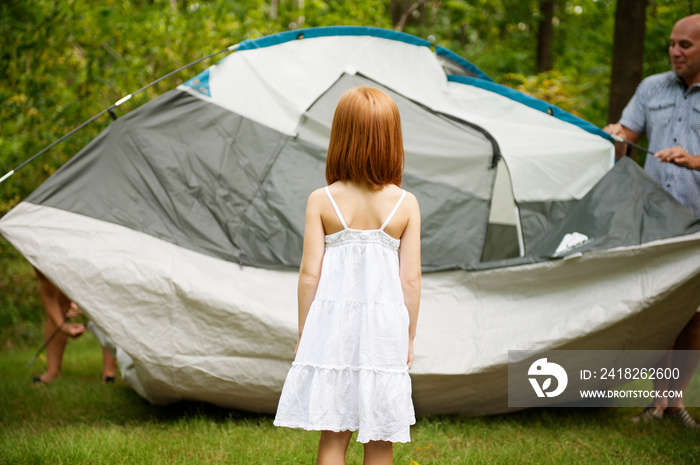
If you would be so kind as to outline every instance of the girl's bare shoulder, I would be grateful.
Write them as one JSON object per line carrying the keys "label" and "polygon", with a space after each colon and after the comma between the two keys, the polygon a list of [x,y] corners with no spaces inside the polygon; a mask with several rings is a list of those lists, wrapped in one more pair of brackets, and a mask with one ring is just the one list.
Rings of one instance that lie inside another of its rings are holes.
{"label": "girl's bare shoulder", "polygon": [[328,202],[327,195],[324,188],[319,188],[310,193],[308,198],[306,207],[307,211],[310,210],[320,211]]}
{"label": "girl's bare shoulder", "polygon": [[408,208],[417,210],[419,209],[419,205],[418,201],[416,197],[412,192],[406,191],[406,195],[404,199],[404,202]]}
{"label": "girl's bare shoulder", "polygon": [[326,198],[325,187],[321,187],[311,192],[310,196],[309,194],[309,199],[311,200],[315,200],[321,198]]}

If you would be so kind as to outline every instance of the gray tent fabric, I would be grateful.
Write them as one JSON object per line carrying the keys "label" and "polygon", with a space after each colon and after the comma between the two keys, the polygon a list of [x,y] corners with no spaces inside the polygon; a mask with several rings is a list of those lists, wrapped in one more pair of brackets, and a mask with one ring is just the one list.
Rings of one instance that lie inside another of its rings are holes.
{"label": "gray tent fabric", "polygon": [[577,200],[554,200],[550,201],[528,202],[518,202],[518,208],[520,215],[525,253],[528,254],[533,247],[542,239],[542,233],[548,231],[566,216],[578,202]]}
{"label": "gray tent fabric", "polygon": [[589,238],[579,246],[567,249],[566,254],[597,251],[624,246],[637,245],[653,241],[700,231],[700,220],[678,202],[652,179],[633,161],[625,157],[582,199],[533,247],[529,255],[534,258],[541,260],[557,257],[557,249],[566,234],[577,232]]}
{"label": "gray tent fabric", "polygon": [[288,137],[180,91],[171,91],[118,119],[45,182],[27,198],[28,202],[55,207],[129,227],[193,250],[232,261],[240,261],[241,249],[232,240],[237,229],[241,227],[246,210],[258,191],[259,184],[269,170]]}
{"label": "gray tent fabric", "polygon": [[[272,268],[297,268],[301,262],[305,200],[313,190],[325,185],[325,161],[327,141],[314,136],[302,124],[299,137],[290,137],[175,89],[116,121],[28,197],[27,202],[64,209],[141,231],[183,247],[240,264]],[[470,267],[481,259],[495,172],[490,166],[494,158],[493,143],[482,132],[439,116],[389,90],[401,108],[409,138],[421,133],[420,125],[430,124],[433,141],[424,142],[428,147],[451,138],[460,145],[482,146],[480,157],[474,161],[446,159],[446,163],[472,163],[471,178],[464,181],[472,192],[406,172],[403,185],[418,197],[423,213],[423,270],[431,271]],[[320,120],[330,124],[337,99],[345,88],[372,82],[361,77],[346,76],[312,106],[305,121]],[[445,170],[436,154],[434,170]]]}
{"label": "gray tent fabric", "polygon": [[501,260],[505,260],[509,258],[518,257],[520,252],[518,241],[518,232],[516,226],[505,225],[494,223],[489,223],[486,233],[486,237],[481,258],[481,262],[489,262]]}
{"label": "gray tent fabric", "polygon": [[[29,196],[28,202],[60,208],[129,227],[196,251],[242,264],[273,268],[297,268],[301,260],[305,201],[311,191],[325,185],[324,167],[326,150],[303,124],[298,137],[290,137],[175,89],[119,119]],[[431,120],[438,136],[468,137],[471,144],[479,143],[486,147],[481,162],[471,163],[480,182],[467,181],[475,190],[471,192],[414,175],[407,169],[402,185],[417,196],[423,215],[422,248],[424,272],[454,269],[479,269],[550,259],[566,232],[580,232],[592,239],[579,250],[598,250],[695,232],[699,222],[628,159],[623,159],[584,199],[556,202],[519,205],[526,244],[530,244],[524,258],[506,259],[515,251],[515,238],[506,231],[496,251],[485,248],[494,171],[490,166],[493,155],[491,143],[482,133],[443,119],[393,93],[401,108],[410,131],[419,131],[412,125]],[[329,126],[334,106],[321,97],[311,108],[305,121],[326,121]],[[368,81],[354,77],[337,82],[343,88]],[[324,94],[332,102],[341,95],[340,89]],[[494,261],[480,263],[484,255]]]}

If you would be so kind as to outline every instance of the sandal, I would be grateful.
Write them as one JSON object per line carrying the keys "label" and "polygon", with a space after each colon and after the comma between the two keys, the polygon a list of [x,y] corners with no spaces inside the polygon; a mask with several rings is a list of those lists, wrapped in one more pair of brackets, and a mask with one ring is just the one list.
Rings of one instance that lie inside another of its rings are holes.
{"label": "sandal", "polygon": [[683,427],[696,430],[700,429],[700,424],[697,423],[687,411],[686,409],[679,409],[674,412],[666,416],[678,421],[682,424]]}
{"label": "sandal", "polygon": [[47,385],[50,383],[42,380],[40,376],[33,376],[32,379],[32,384],[37,385],[41,384],[46,385]]}

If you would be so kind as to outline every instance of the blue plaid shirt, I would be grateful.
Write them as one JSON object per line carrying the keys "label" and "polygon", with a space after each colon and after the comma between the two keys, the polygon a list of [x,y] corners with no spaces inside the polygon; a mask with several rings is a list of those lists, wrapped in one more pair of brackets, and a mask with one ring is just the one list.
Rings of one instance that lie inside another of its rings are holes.
{"label": "blue plaid shirt", "polygon": [[[634,95],[622,113],[620,124],[639,134],[646,133],[649,141],[649,150],[655,152],[675,146],[680,146],[692,155],[700,155],[700,83],[689,87],[672,71],[648,77],[640,83]],[[660,161],[649,154],[646,159],[645,168],[647,173],[696,216],[700,218],[700,172]]]}

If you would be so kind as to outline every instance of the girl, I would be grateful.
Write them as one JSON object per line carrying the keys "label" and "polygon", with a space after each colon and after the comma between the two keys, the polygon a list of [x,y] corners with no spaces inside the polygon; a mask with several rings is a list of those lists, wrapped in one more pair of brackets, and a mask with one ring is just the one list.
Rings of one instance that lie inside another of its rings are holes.
{"label": "girl", "polygon": [[357,441],[364,443],[365,464],[390,464],[393,460],[393,442],[410,442],[410,427],[415,421],[408,370],[413,363],[413,347],[420,297],[420,213],[416,198],[400,188],[404,157],[399,111],[387,93],[371,87],[359,87],[346,92],[337,106],[333,120],[326,169],[328,187],[314,191],[309,197],[306,209],[304,241],[298,288],[299,333],[294,362],[285,382],[274,425],[321,431],[317,464],[343,464],[352,432],[358,430]]}

